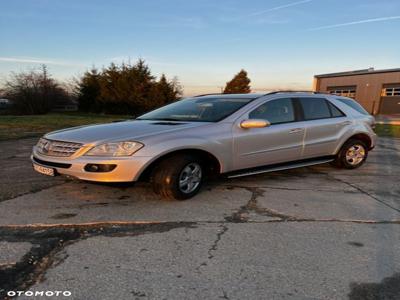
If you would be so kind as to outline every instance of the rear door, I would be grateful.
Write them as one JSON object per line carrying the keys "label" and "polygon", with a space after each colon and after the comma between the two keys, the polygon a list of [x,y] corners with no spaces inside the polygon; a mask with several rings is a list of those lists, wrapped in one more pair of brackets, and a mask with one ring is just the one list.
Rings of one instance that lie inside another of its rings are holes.
{"label": "rear door", "polygon": [[[236,122],[233,128],[234,149],[233,164],[235,169],[241,169],[254,167],[283,162],[292,161],[300,159],[303,144],[304,128],[298,125],[298,115],[293,102],[292,98],[278,98],[265,102],[243,116]],[[264,119],[270,122],[270,126],[263,128],[258,128],[244,129],[240,127],[240,122],[245,119]]]}
{"label": "rear door", "polygon": [[339,141],[345,130],[351,125],[351,121],[346,117],[344,113],[328,100],[324,98],[310,97],[299,97],[297,99],[299,106],[302,111],[303,121],[302,123],[305,129],[304,142],[304,147],[302,155],[303,159],[331,155],[333,154]]}

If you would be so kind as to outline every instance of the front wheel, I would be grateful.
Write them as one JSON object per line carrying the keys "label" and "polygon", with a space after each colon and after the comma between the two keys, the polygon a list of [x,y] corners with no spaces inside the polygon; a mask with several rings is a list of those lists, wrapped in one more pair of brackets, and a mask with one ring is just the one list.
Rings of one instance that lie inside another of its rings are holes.
{"label": "front wheel", "polygon": [[154,170],[152,178],[153,189],[156,193],[161,195],[163,198],[168,199],[185,200],[190,198],[197,194],[201,187],[203,181],[204,173],[201,161],[197,157],[190,155],[177,155],[169,158],[161,162]]}
{"label": "front wheel", "polygon": [[335,166],[348,169],[354,169],[359,167],[366,161],[368,154],[368,149],[366,145],[363,141],[353,139],[348,141],[343,145],[338,154],[337,154],[333,163]]}

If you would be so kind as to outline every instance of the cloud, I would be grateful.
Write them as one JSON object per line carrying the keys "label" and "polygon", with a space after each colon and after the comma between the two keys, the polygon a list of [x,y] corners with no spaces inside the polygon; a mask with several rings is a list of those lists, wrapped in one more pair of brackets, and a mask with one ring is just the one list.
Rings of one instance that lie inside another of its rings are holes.
{"label": "cloud", "polygon": [[345,23],[336,24],[318,27],[307,29],[310,31],[314,31],[328,29],[343,27],[356,25],[361,24],[377,22],[380,22],[393,20],[400,19],[400,16],[388,16],[390,17],[385,17],[369,19],[362,20]]}
{"label": "cloud", "polygon": [[304,4],[314,1],[312,0],[301,0],[303,1],[298,1],[289,3],[282,5],[274,7],[264,10],[259,11],[246,15],[241,16],[241,18],[258,16],[266,13],[283,9],[287,8]]}
{"label": "cloud", "polygon": [[290,23],[290,20],[288,19],[267,18],[255,18],[254,20],[250,21],[250,23],[255,24],[261,25],[265,24],[270,25],[279,25],[286,24]]}
{"label": "cloud", "polygon": [[219,17],[219,20],[225,22],[236,22],[245,19],[249,19],[252,23],[256,23],[275,24],[287,23],[290,21],[286,20],[282,22],[275,21],[273,20],[269,21],[265,18],[260,20],[254,19],[254,17],[258,17],[268,13],[273,12],[300,5],[309,3],[315,0],[301,0],[303,1],[298,1],[289,3],[282,5],[273,7],[263,10],[261,10],[246,14],[233,16],[227,16],[225,13],[224,15]]}
{"label": "cloud", "polygon": [[10,62],[14,63],[31,64],[44,64],[49,65],[70,66],[84,66],[81,64],[69,62],[46,59],[39,58],[25,57],[0,57],[0,62]]}
{"label": "cloud", "polygon": [[151,23],[146,24],[146,27],[157,28],[162,28],[166,29],[173,28],[182,28],[199,29],[203,29],[207,27],[208,26],[206,22],[203,18],[199,17],[185,17],[167,16],[166,18],[156,23]]}

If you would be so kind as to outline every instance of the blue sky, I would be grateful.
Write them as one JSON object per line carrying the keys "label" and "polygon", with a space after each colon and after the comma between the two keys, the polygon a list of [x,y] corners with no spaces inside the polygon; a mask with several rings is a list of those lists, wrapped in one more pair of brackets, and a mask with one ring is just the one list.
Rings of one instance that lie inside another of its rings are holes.
{"label": "blue sky", "polygon": [[242,68],[247,70],[252,81],[252,86],[255,91],[282,88],[311,89],[313,74],[374,67],[378,69],[400,67],[400,0],[273,0],[269,1],[255,0],[149,0],[145,1],[127,0],[104,1],[96,0],[0,0],[0,81],[4,81],[10,72],[24,70],[45,63],[56,78],[63,80],[78,76],[93,65],[99,67],[106,66],[111,62],[134,61],[139,57],[144,58],[157,75],[164,73],[169,77],[177,76],[182,84],[186,95],[207,92],[215,92]]}

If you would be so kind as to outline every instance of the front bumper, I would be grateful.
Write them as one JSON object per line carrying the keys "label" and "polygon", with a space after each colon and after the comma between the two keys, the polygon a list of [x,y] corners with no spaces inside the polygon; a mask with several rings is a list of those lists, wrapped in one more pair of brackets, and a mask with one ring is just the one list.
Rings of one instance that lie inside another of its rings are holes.
{"label": "front bumper", "polygon": [[[152,157],[142,156],[121,157],[121,158],[114,157],[110,158],[81,156],[76,158],[45,156],[40,154],[34,148],[31,158],[32,163],[46,167],[52,168],[56,170],[56,174],[66,175],[69,176],[84,180],[100,182],[128,182],[137,181],[140,175],[148,164],[151,162]],[[85,170],[85,166],[89,164],[111,164],[116,166],[111,172],[89,172]]]}

